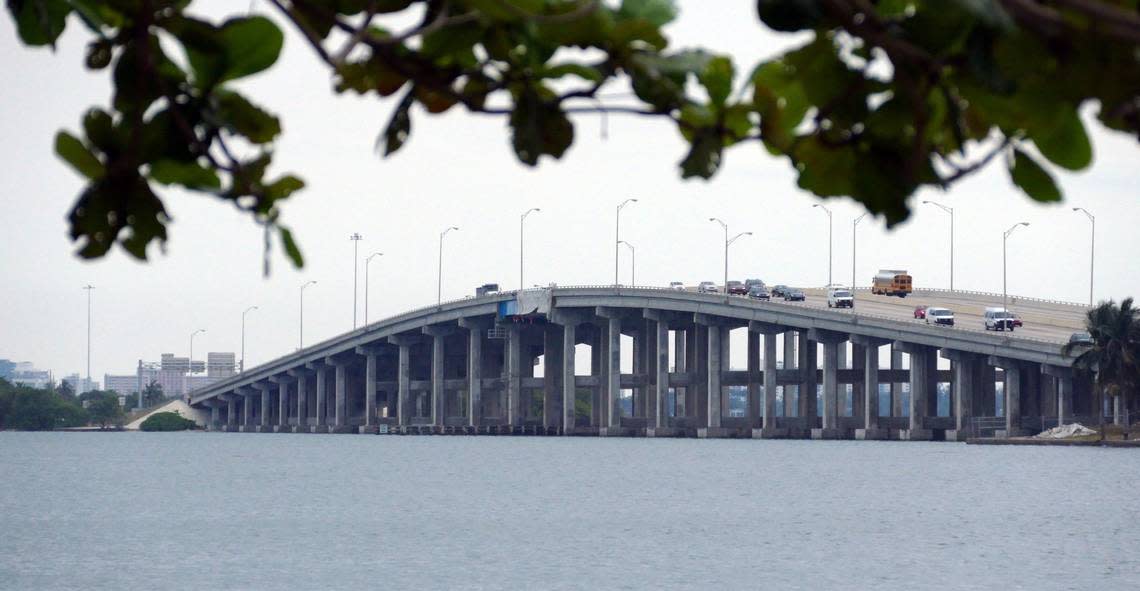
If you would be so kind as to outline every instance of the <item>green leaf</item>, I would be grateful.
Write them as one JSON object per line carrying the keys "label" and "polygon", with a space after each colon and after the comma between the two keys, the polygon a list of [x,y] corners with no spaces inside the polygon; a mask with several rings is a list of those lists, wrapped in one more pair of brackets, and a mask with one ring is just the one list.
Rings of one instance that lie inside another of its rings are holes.
{"label": "green leaf", "polygon": [[512,145],[520,161],[532,166],[537,164],[540,156],[544,154],[560,158],[573,142],[573,127],[559,105],[542,101],[535,90],[529,88],[516,99],[515,107],[510,117],[510,125],[512,129]]}
{"label": "green leaf", "polygon": [[734,74],[734,69],[730,58],[721,56],[710,59],[698,76],[701,83],[706,89],[712,103],[718,107],[722,107],[731,92]]}
{"label": "green leaf", "polygon": [[1013,165],[1009,170],[1012,181],[1030,197],[1038,202],[1056,202],[1061,200],[1062,196],[1060,191],[1051,175],[1045,170],[1031,157],[1020,149],[1014,149],[1014,158]]}
{"label": "green leaf", "polygon": [[93,153],[76,137],[64,131],[58,131],[55,140],[55,150],[58,156],[65,160],[78,172],[89,179],[96,180],[104,176],[105,170],[103,165]]}
{"label": "green leaf", "polygon": [[396,152],[403,146],[410,134],[411,128],[410,109],[414,101],[414,93],[408,92],[397,106],[391,117],[383,135],[385,142],[384,156],[386,157]]}
{"label": "green leaf", "polygon": [[279,227],[279,234],[286,253],[295,268],[302,268],[304,265],[304,260],[301,252],[294,239],[290,230],[284,227]]}
{"label": "green leaf", "polygon": [[757,10],[760,20],[769,27],[777,31],[790,32],[819,28],[824,14],[819,0],[757,0]]}
{"label": "green leaf", "polygon": [[591,82],[599,82],[603,79],[603,75],[598,69],[584,64],[572,63],[564,63],[545,67],[540,75],[544,78],[558,78],[569,75],[574,75]]}
{"label": "green leaf", "polygon": [[992,28],[997,28],[1006,31],[1014,30],[1015,25],[1011,17],[1000,4],[999,0],[955,0],[955,2],[967,11],[979,18],[983,23]]}
{"label": "green leaf", "polygon": [[1053,129],[1047,131],[1031,130],[1029,136],[1034,142],[1041,154],[1057,165],[1070,170],[1082,170],[1091,164],[1093,156],[1091,144],[1076,109],[1068,109],[1059,119]]}
{"label": "green leaf", "polygon": [[101,151],[105,153],[117,152],[120,147],[111,116],[100,108],[91,108],[85,115],[83,121],[84,132],[89,142]]}
{"label": "green leaf", "polygon": [[286,175],[265,186],[266,196],[270,201],[275,201],[287,198],[296,191],[303,189],[305,185],[304,181],[297,177],[292,175]]}
{"label": "green leaf", "polygon": [[219,92],[218,97],[218,108],[217,113],[219,117],[230,131],[245,136],[251,143],[262,144],[270,142],[281,132],[281,126],[278,118],[254,105],[236,92]]}
{"label": "green leaf", "polygon": [[273,65],[278,58],[283,44],[283,35],[280,29],[271,21],[263,16],[232,18],[222,26],[221,33],[226,59],[226,66],[221,81],[241,78],[264,70]]}
{"label": "green leaf", "polygon": [[110,42],[103,40],[97,40],[88,44],[87,53],[85,59],[85,64],[89,69],[96,70],[101,70],[109,65],[112,57],[112,46]]}
{"label": "green leaf", "polygon": [[215,171],[206,168],[194,162],[185,162],[173,160],[160,160],[153,163],[150,168],[150,178],[157,182],[167,185],[181,185],[189,189],[219,189],[221,185],[219,178]]}
{"label": "green leaf", "polygon": [[678,11],[673,0],[623,0],[617,15],[624,19],[640,18],[645,20],[657,27],[661,27],[676,19]]}
{"label": "green leaf", "polygon": [[716,130],[707,128],[699,130],[695,133],[689,152],[680,164],[683,178],[699,177],[705,179],[711,178],[719,168],[722,154],[722,140]]}
{"label": "green leaf", "polygon": [[73,10],[66,0],[7,0],[7,6],[16,24],[19,37],[26,45],[37,46],[50,45],[54,48],[55,41],[65,29],[67,16]]}

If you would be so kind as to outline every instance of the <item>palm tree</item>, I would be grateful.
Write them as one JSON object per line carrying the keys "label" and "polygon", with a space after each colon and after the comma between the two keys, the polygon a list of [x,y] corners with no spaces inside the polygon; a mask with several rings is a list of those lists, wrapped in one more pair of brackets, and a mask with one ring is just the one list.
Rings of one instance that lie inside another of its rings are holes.
{"label": "palm tree", "polygon": [[1133,298],[1126,298],[1118,307],[1114,301],[1102,302],[1087,313],[1086,328],[1092,339],[1092,346],[1071,341],[1062,348],[1064,356],[1071,356],[1077,349],[1082,350],[1074,359],[1072,366],[1076,371],[1094,375],[1094,387],[1098,395],[1098,410],[1101,438],[1105,436],[1103,402],[1105,394],[1121,397],[1121,404],[1126,410],[1129,397],[1140,384],[1140,310],[1133,307]]}

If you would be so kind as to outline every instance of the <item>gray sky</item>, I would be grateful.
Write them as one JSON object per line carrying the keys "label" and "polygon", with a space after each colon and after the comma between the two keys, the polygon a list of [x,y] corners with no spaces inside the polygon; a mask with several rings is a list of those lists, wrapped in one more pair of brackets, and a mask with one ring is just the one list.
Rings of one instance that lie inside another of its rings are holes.
{"label": "gray sky", "polygon": [[[85,371],[85,284],[95,284],[92,375],[132,372],[138,359],[156,360],[162,351],[186,355],[192,330],[207,329],[195,339],[195,352],[239,350],[241,310],[257,304],[247,323],[247,360],[253,366],[297,347],[298,287],[310,278],[320,282],[306,291],[306,343],[311,344],[352,328],[352,232],[362,233],[360,259],[377,250],[386,253],[372,263],[371,319],[435,303],[438,232],[450,224],[462,229],[446,237],[443,298],[462,297],[484,282],[518,285],[518,215],[531,206],[544,209],[527,220],[527,283],[594,284],[613,282],[613,207],[627,196],[641,199],[622,212],[623,238],[637,246],[638,284],[721,280],[723,232],[708,216],[728,220],[732,230],[756,232],[733,246],[729,275],[797,285],[823,285],[827,280],[827,222],[815,199],[797,189],[791,165],[753,145],[732,148],[714,181],[680,181],[678,165],[685,144],[666,121],[611,116],[605,141],[596,115],[576,118],[576,143],[561,160],[530,169],[515,161],[504,119],[452,111],[441,117],[414,112],[412,139],[397,156],[383,161],[372,151],[394,102],[333,95],[328,72],[289,29],[282,58],[273,69],[242,85],[253,99],[284,118],[274,172],[296,171],[309,186],[284,207],[284,222],[293,227],[307,258],[306,269],[297,272],[275,251],[272,276],[262,278],[262,231],[246,217],[210,198],[171,191],[163,193],[174,222],[165,254],[154,248],[146,265],[117,250],[100,262],[75,259],[64,217],[81,186],[80,178],[52,155],[52,138],[59,128],[77,129],[84,109],[109,101],[106,75],[86,72],[81,65],[86,36],[73,20],[56,53],[20,47],[7,14],[0,21],[0,48],[6,74],[0,119],[7,141],[0,143],[0,190],[5,212],[0,225],[0,358],[31,361],[57,375]],[[1059,176],[1068,201],[1058,206],[1037,206],[1013,187],[1000,164],[955,186],[949,194],[930,190],[915,197],[952,205],[957,211],[956,288],[1001,292],[1001,232],[1015,222],[1031,222],[1009,241],[1009,293],[1073,301],[1088,299],[1089,223],[1070,207],[1083,206],[1098,216],[1096,298],[1122,298],[1140,292],[1140,266],[1134,261],[1140,217],[1136,141],[1090,125],[1096,160],[1090,171]],[[918,288],[948,285],[948,215],[930,206],[920,206],[912,220],[888,233],[879,219],[859,224],[858,284],[865,284],[879,267],[909,269]],[[734,55],[738,73],[796,43],[798,37],[770,33],[756,21],[753,2],[685,2],[669,32],[674,48],[699,45]],[[848,200],[829,200],[834,216],[834,277],[840,283],[851,279],[851,221],[862,211]],[[233,2],[194,2],[218,16]],[[623,252],[622,278],[628,282],[628,260]]]}

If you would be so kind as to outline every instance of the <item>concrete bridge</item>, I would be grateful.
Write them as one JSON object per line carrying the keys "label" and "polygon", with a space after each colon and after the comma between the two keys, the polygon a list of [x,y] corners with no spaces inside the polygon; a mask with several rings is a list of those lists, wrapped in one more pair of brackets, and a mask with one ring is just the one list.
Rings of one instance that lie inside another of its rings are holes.
{"label": "concrete bridge", "polygon": [[[210,411],[209,429],[250,432],[514,434],[854,439],[959,440],[978,435],[1015,436],[1075,420],[1097,421],[1090,384],[1074,376],[1060,346],[1080,325],[1084,306],[1022,299],[1029,333],[991,333],[961,320],[955,329],[912,320],[914,301],[961,299],[959,307],[980,310],[993,299],[987,294],[923,293],[906,300],[860,293],[855,310],[828,310],[811,292],[806,303],[760,302],[741,297],[666,289],[605,286],[534,289],[452,301],[385,319],[262,365],[191,394],[191,405]],[[730,390],[746,391],[746,408],[731,409]],[[731,356],[746,358],[746,367],[734,370],[728,363]],[[747,345],[746,356],[731,350],[733,339]],[[939,405],[939,390],[949,387],[948,404]],[[732,331],[746,332],[746,340],[729,338]]]}

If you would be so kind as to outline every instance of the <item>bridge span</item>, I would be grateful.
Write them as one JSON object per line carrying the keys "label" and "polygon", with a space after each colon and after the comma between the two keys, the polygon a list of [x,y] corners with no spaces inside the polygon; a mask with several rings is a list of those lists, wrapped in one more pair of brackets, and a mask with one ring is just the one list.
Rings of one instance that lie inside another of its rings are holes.
{"label": "bridge span", "polygon": [[[191,405],[210,410],[209,429],[250,432],[515,434],[922,440],[1021,435],[1075,420],[1096,421],[1097,410],[1088,381],[1075,376],[1060,349],[1084,307],[1038,301],[1025,319],[1046,319],[1035,333],[993,333],[974,327],[930,326],[901,314],[899,299],[861,294],[855,311],[829,310],[809,295],[807,303],[762,302],[740,297],[665,289],[609,286],[533,289],[452,301],[386,319],[271,361],[191,394]],[[730,368],[730,330],[746,331],[746,368]],[[730,390],[746,391],[746,409],[731,409]],[[632,371],[622,372],[623,347],[632,348]]]}

